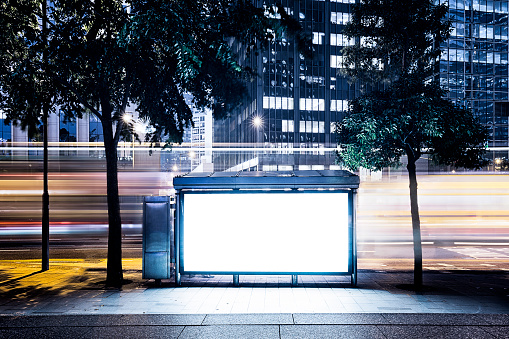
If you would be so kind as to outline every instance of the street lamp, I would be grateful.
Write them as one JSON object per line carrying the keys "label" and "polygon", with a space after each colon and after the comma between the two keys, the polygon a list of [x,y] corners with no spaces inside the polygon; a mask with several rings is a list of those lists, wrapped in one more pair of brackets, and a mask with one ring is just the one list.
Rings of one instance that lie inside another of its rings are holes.
{"label": "street lamp", "polygon": [[[263,120],[261,116],[257,115],[255,115],[252,120],[252,124],[254,128],[255,137],[254,139],[255,143],[255,147],[258,147],[259,145],[260,139],[260,135],[263,124]],[[256,151],[255,154],[256,156]]]}
{"label": "street lamp", "polygon": [[253,122],[254,127],[258,128],[262,126],[263,122],[262,118],[259,116],[255,116],[253,119],[252,124]]}
{"label": "street lamp", "polygon": [[134,158],[134,135],[133,133],[131,124],[133,124],[133,118],[130,114],[126,113],[125,112],[122,116],[122,119],[124,123],[128,128],[129,126],[129,131],[131,135],[132,141],[131,139],[132,147],[132,153],[133,151],[132,160],[133,158],[132,164],[133,168],[135,167]]}

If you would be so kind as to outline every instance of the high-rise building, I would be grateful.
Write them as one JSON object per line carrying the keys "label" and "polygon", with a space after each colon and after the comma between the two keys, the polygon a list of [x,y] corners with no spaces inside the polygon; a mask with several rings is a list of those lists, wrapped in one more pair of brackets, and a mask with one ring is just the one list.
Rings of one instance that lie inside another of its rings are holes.
{"label": "high-rise building", "polygon": [[[312,60],[302,58],[290,39],[283,38],[269,45],[267,49],[249,61],[261,76],[254,83],[249,85],[249,95],[243,107],[228,120],[215,122],[215,142],[233,145],[244,144],[257,145],[261,147],[292,150],[292,157],[252,154],[257,159],[258,169],[277,170],[276,164],[286,169],[334,168],[334,156],[319,151],[324,148],[335,147],[334,123],[341,120],[347,109],[348,101],[358,94],[355,85],[349,84],[347,79],[339,73],[343,46],[354,43],[342,34],[345,25],[350,19],[351,7],[356,0],[283,0],[283,4],[288,14],[299,20],[312,39],[315,55]],[[490,128],[489,147],[508,147],[508,122],[509,108],[508,93],[508,0],[444,0],[450,6],[448,17],[452,23],[452,33],[450,39],[442,46],[443,52],[436,74],[444,88],[448,90],[448,97],[472,108],[481,121]],[[233,168],[237,164],[251,161],[246,153],[242,158],[218,159],[224,169]],[[271,6],[272,1],[256,1],[261,6]],[[317,149],[315,153],[295,151]]]}
{"label": "high-rise building", "polygon": [[[190,170],[198,166],[203,158],[205,163],[213,162],[215,171],[252,169],[269,170],[326,169],[334,168],[335,153],[324,150],[336,147],[334,124],[345,115],[349,100],[359,94],[357,88],[338,72],[342,61],[341,48],[354,42],[345,38],[342,32],[350,18],[351,8],[357,0],[278,0],[289,14],[299,21],[311,37],[315,53],[313,60],[302,57],[290,37],[283,37],[258,54],[244,61],[252,68],[258,70],[259,76],[248,85],[248,93],[241,108],[235,111],[228,119],[214,122],[213,132],[210,112],[195,111],[194,126],[185,136],[185,144],[191,147],[212,148],[212,134],[214,147],[274,149],[274,152],[258,151],[220,152],[206,153],[180,155],[178,161],[163,156],[161,168],[169,170],[187,161]],[[490,134],[488,143],[493,158],[509,158],[509,66],[508,62],[509,38],[509,0],[435,0],[449,5],[448,18],[452,23],[451,38],[441,46],[443,53],[436,70],[436,77],[447,91],[448,97],[471,108],[482,123],[489,127]],[[48,116],[49,142],[103,142],[102,126],[96,118],[87,115],[75,121],[67,121],[62,111]],[[0,112],[0,148],[13,142],[20,144],[28,142],[27,134],[18,127],[3,124],[4,115]],[[272,7],[276,0],[253,0],[257,6]],[[12,152],[3,150],[0,154],[9,157]],[[242,46],[235,46],[240,56]]]}
{"label": "high-rise building", "polygon": [[[287,12],[302,24],[306,32],[312,36],[312,41],[315,52],[312,59],[303,58],[290,38],[284,37],[271,44],[262,52],[248,60],[253,68],[258,70],[259,76],[249,87],[249,95],[243,107],[230,118],[224,121],[216,121],[214,141],[219,144],[223,143],[231,145],[247,144],[267,148],[285,149],[285,153],[279,156],[258,154],[250,155],[257,158],[257,169],[272,170],[293,170],[314,168],[327,169],[334,165],[334,157],[332,153],[324,154],[323,149],[336,146],[336,139],[334,133],[334,123],[342,118],[347,108],[348,100],[355,97],[355,86],[348,83],[347,79],[339,74],[342,47],[353,42],[345,38],[342,33],[344,26],[349,21],[351,6],[356,0],[317,1],[313,0],[283,0],[282,4]],[[215,166],[221,165],[225,169],[232,168],[239,163],[250,161],[248,153],[236,158],[230,157],[230,162],[214,158]],[[258,6],[272,6],[273,1],[257,1]],[[295,149],[314,149],[310,152],[294,152]]]}
{"label": "high-rise building", "polygon": [[490,135],[488,143],[489,147],[508,147],[508,117],[509,113],[508,80],[508,44],[509,40],[508,23],[508,0],[441,0],[449,5],[448,19],[452,22],[451,38],[442,46],[443,52],[437,72],[442,86],[448,90],[448,97],[471,107],[482,123],[488,126]]}
{"label": "high-rise building", "polygon": [[204,171],[213,171],[212,157],[213,125],[212,111],[209,109],[200,109],[196,108],[192,101],[193,97],[186,93],[184,96],[187,104],[191,109],[193,116],[193,125],[184,130],[182,144],[182,149],[173,148],[173,152],[163,152],[161,158],[161,168],[177,172]]}

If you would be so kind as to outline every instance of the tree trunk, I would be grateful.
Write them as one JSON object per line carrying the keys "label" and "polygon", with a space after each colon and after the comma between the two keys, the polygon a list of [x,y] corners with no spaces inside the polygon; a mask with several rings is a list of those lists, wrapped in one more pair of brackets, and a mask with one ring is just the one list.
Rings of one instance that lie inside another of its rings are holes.
{"label": "tree trunk", "polygon": [[[50,106],[48,102],[43,103],[43,174],[42,217],[42,263],[41,270],[45,271],[49,270],[49,201],[48,178],[48,118]],[[43,42],[45,46],[47,43],[47,0],[42,1],[42,22]],[[47,52],[46,48],[43,52],[43,62],[46,63],[47,59]]]}
{"label": "tree trunk", "polygon": [[414,258],[414,284],[416,288],[421,288],[423,284],[422,252],[422,248],[420,226],[420,220],[418,204],[417,184],[415,159],[409,154],[407,168],[409,176],[410,199],[411,207],[412,226],[413,234]]}
{"label": "tree trunk", "polygon": [[49,201],[48,178],[48,119],[49,109],[48,104],[45,103],[43,106],[43,184],[42,207],[42,263],[41,270],[45,271],[49,270]]}
{"label": "tree trunk", "polygon": [[107,192],[108,214],[109,225],[108,232],[107,276],[106,282],[107,286],[117,287],[121,287],[123,279],[122,266],[122,240],[120,206],[118,185],[117,156],[117,142],[114,140],[111,122],[103,124],[105,150],[107,166]]}

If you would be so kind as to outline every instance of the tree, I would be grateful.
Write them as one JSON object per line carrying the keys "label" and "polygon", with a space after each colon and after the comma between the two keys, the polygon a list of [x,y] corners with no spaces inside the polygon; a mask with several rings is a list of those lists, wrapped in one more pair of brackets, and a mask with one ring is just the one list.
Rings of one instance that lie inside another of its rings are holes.
{"label": "tree", "polygon": [[385,167],[400,165],[401,156],[407,156],[407,168],[409,176],[410,200],[414,248],[414,283],[417,288],[422,287],[422,251],[416,175],[416,161],[425,153],[438,163],[466,168],[481,168],[484,164],[484,144],[487,138],[486,130],[476,119],[470,110],[444,99],[445,92],[432,79],[434,66],[440,55],[439,45],[448,37],[449,23],[443,20],[446,10],[445,5],[433,5],[433,1],[413,0],[363,0],[354,7],[351,21],[343,32],[349,37],[357,39],[356,45],[343,48],[345,72],[351,79],[379,85],[382,89],[366,91],[350,102],[348,115],[338,124],[339,160],[352,170],[361,167],[378,170]]}
{"label": "tree", "polygon": [[[107,169],[107,189],[109,228],[108,240],[107,285],[120,286],[122,282],[121,243],[121,222],[117,172],[117,144],[122,135],[134,133],[132,124],[124,122],[122,118],[129,103],[135,104],[140,117],[151,125],[150,141],[180,142],[185,128],[192,124],[192,114],[183,97],[185,91],[194,95],[194,106],[212,108],[216,118],[224,117],[240,103],[246,92],[245,82],[254,76],[254,71],[242,66],[240,61],[247,55],[286,30],[303,47],[308,39],[281,6],[256,9],[249,0],[144,1],[96,0],[54,0],[48,14],[48,28],[45,40],[37,22],[41,17],[41,3],[47,0],[5,0],[0,6],[0,80],[1,106],[10,121],[18,122],[31,133],[41,118],[41,105],[46,104],[53,108],[57,106],[70,118],[81,117],[86,112],[97,117],[102,123]],[[242,48],[238,55],[232,47],[233,41]]]}

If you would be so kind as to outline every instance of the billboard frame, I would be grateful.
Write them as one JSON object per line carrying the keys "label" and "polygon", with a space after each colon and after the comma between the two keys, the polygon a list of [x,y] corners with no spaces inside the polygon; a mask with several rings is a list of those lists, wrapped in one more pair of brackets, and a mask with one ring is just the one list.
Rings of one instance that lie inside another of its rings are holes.
{"label": "billboard frame", "polygon": [[[359,177],[347,171],[314,171],[279,172],[228,172],[206,173],[192,173],[174,178],[176,206],[174,234],[175,250],[175,282],[177,286],[181,286],[181,274],[202,274],[233,275],[233,282],[236,287],[239,283],[239,275],[292,275],[292,285],[296,285],[298,281],[298,275],[350,275],[353,287],[357,284],[357,257],[356,234],[356,195],[359,184]],[[290,272],[256,271],[186,271],[184,266],[185,244],[185,222],[184,218],[185,198],[186,194],[254,194],[267,193],[274,194],[297,193],[335,193],[348,194],[348,264],[348,270],[344,272],[308,272],[304,271]]]}

